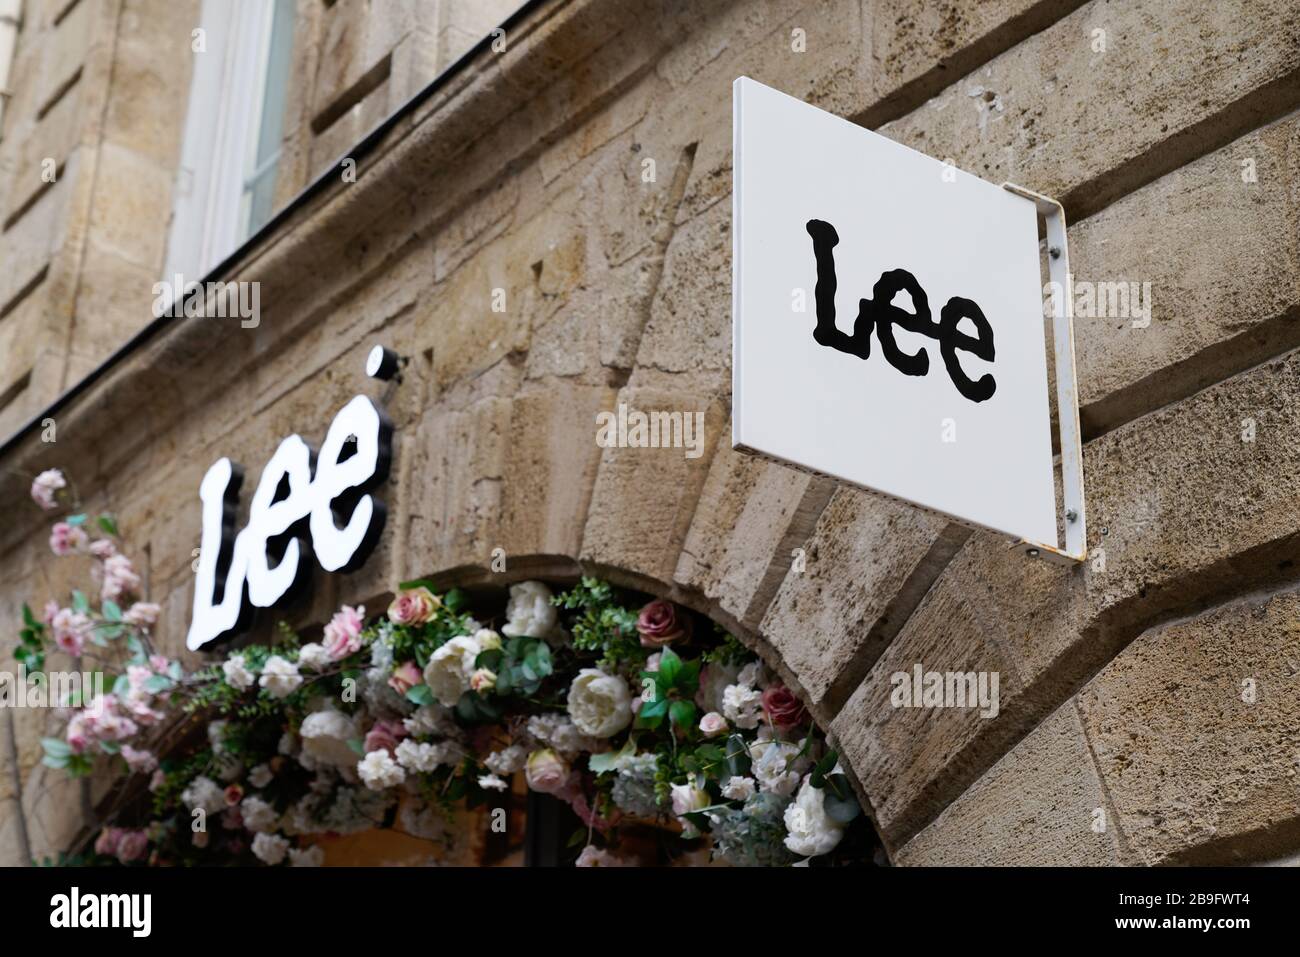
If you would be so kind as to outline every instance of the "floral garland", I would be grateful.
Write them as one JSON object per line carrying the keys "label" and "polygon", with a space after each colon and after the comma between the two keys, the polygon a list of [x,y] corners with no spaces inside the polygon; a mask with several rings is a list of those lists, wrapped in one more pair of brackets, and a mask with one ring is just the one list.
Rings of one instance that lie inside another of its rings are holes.
{"label": "floral garland", "polygon": [[[797,698],[730,634],[705,635],[690,612],[662,599],[635,608],[610,584],[589,577],[558,595],[536,580],[511,586],[499,631],[475,619],[459,589],[437,596],[428,581],[405,582],[384,615],[368,620],[363,607],[342,606],[318,640],[305,643],[283,624],[275,646],[245,645],[219,663],[190,672],[152,649],[159,607],[136,600],[141,581],[120,547],[113,518],[73,515],[52,527],[51,546],[56,555],[89,554],[100,586],[98,609],[78,590],[67,608],[50,601],[39,621],[26,606],[18,659],[31,671],[40,670],[50,643],[77,659],[94,655],[107,665],[112,692],[62,702],[68,719],[63,736],[43,739],[45,765],[83,776],[106,762],[148,779],[148,800],[114,806],[93,848],[96,863],[313,865],[323,863],[322,837],[387,826],[452,847],[457,809],[490,806],[521,772],[529,789],[566,801],[583,825],[573,838],[582,867],[641,864],[620,839],[628,825],[664,828],[680,854],[698,840],[716,861],[740,866],[841,862],[873,839],[841,767]],[[37,477],[31,495],[43,508],[56,509],[67,480],[54,469]],[[156,757],[157,738],[187,723],[207,731]],[[129,815],[148,821],[132,828],[118,822]]]}

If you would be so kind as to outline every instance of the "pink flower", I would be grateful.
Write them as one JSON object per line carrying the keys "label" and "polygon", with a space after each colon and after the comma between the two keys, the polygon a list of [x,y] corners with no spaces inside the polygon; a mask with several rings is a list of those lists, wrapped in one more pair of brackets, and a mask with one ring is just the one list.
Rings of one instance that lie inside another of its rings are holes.
{"label": "pink flower", "polygon": [[56,616],[60,609],[59,603],[51,599],[46,602],[43,612],[42,619],[46,625],[51,625],[55,616]]}
{"label": "pink flower", "polygon": [[365,736],[363,748],[367,755],[373,751],[385,750],[392,754],[401,740],[409,735],[402,722],[381,721],[376,722]]}
{"label": "pink flower", "polygon": [[641,636],[641,644],[645,647],[661,647],[669,645],[678,640],[688,640],[692,630],[690,617],[683,615],[679,615],[677,607],[671,602],[660,599],[651,602],[642,608],[635,627]]}
{"label": "pink flower", "polygon": [[761,701],[763,709],[774,726],[778,728],[791,728],[805,723],[809,720],[807,711],[794,693],[782,684],[772,684],[762,692]]}
{"label": "pink flower", "polygon": [[146,602],[135,602],[123,615],[125,621],[139,628],[150,628],[156,624],[161,610],[158,604]]}
{"label": "pink flower", "polygon": [[151,668],[158,674],[166,674],[170,666],[170,662],[165,656],[157,654],[153,654],[148,659]]}
{"label": "pink flower", "polygon": [[496,686],[497,677],[496,673],[486,668],[481,668],[474,671],[470,678],[470,686],[473,691],[481,693],[492,690]]}
{"label": "pink flower", "polygon": [[86,711],[80,711],[70,719],[66,729],[66,741],[74,753],[81,754],[90,745],[92,738],[90,727],[90,716]]}
{"label": "pink flower", "polygon": [[117,553],[115,544],[111,540],[105,539],[97,539],[89,545],[89,551],[92,556],[102,561],[107,559]]}
{"label": "pink flower", "polygon": [[133,748],[129,745],[122,745],[121,753],[132,773],[149,773],[155,771],[159,765],[157,759],[150,751]]}
{"label": "pink flower", "polygon": [[364,626],[364,606],[355,608],[351,606],[344,605],[324,628],[324,644],[329,657],[336,662],[360,650],[361,646],[360,634]]}
{"label": "pink flower", "polygon": [[233,807],[240,804],[244,797],[244,791],[241,785],[235,783],[229,785],[224,792],[224,798],[228,807]]}
{"label": "pink flower", "polygon": [[423,682],[423,675],[415,661],[407,661],[395,669],[388,681],[389,686],[400,695],[405,696],[409,690]]}
{"label": "pink flower", "polygon": [[30,492],[32,499],[43,509],[48,511],[57,508],[56,493],[66,487],[67,483],[61,471],[57,469],[50,469],[40,473],[33,482]]}
{"label": "pink flower", "polygon": [[420,587],[400,593],[388,607],[387,616],[395,625],[412,625],[424,623],[432,619],[441,604],[441,600],[425,587]]}
{"label": "pink flower", "polygon": [[142,582],[129,559],[119,554],[114,554],[104,561],[103,572],[104,576],[101,592],[103,600],[117,602],[124,596],[137,594]]}
{"label": "pink flower", "polygon": [[60,609],[53,617],[51,625],[56,645],[65,652],[74,657],[81,654],[87,637],[93,625],[85,614],[68,609]]}
{"label": "pink flower", "polygon": [[61,557],[85,549],[89,538],[81,527],[71,525],[66,522],[58,522],[53,525],[49,541],[50,547],[54,554]]}
{"label": "pink flower", "polygon": [[166,781],[166,776],[162,770],[158,769],[153,772],[148,788],[151,793],[155,793],[165,785]]}
{"label": "pink flower", "polygon": [[712,738],[721,735],[727,731],[727,721],[722,715],[716,712],[709,712],[702,717],[699,724],[699,728],[702,734],[707,738]]}
{"label": "pink flower", "polygon": [[544,749],[530,753],[525,766],[526,780],[529,788],[542,793],[555,794],[563,790],[570,776],[570,770],[566,762],[552,749]]}
{"label": "pink flower", "polygon": [[116,854],[119,861],[124,864],[138,860],[144,857],[148,848],[148,839],[144,830],[126,830],[122,835],[117,845]]}
{"label": "pink flower", "polygon": [[97,855],[112,856],[116,854],[118,846],[125,832],[121,829],[113,827],[106,827],[101,832],[94,844],[94,850]]}

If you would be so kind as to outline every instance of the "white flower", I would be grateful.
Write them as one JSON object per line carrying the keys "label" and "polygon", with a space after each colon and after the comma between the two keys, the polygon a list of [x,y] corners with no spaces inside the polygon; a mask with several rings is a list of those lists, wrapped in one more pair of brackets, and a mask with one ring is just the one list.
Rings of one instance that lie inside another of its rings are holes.
{"label": "white flower", "polygon": [[760,724],[762,713],[761,705],[762,693],[747,684],[738,683],[727,686],[723,693],[723,715],[734,725],[743,729],[754,729]]}
{"label": "white flower", "polygon": [[314,845],[306,849],[301,850],[295,849],[289,849],[290,867],[319,867],[323,865],[324,859],[324,850],[319,846]]}
{"label": "white flower", "polygon": [[707,792],[700,788],[693,781],[685,784],[671,785],[671,800],[673,813],[679,816],[700,810],[710,805],[710,799]]}
{"label": "white flower", "polygon": [[284,859],[289,849],[289,840],[279,835],[260,833],[253,838],[252,850],[255,856],[266,864],[274,866],[280,864]]}
{"label": "white flower", "polygon": [[300,730],[303,757],[337,767],[351,766],[356,760],[356,754],[347,742],[361,736],[354,719],[333,709],[327,709],[310,714],[303,720]]}
{"label": "white flower", "polygon": [[522,636],[540,638],[546,638],[554,631],[557,621],[557,609],[552,603],[552,592],[543,584],[536,581],[526,581],[510,587],[510,595],[506,611],[507,622],[500,631],[509,637]]}
{"label": "white flower", "polygon": [[244,690],[251,686],[256,679],[254,673],[246,667],[245,656],[241,654],[234,654],[221,666],[227,683],[238,690]]}
{"label": "white flower", "polygon": [[256,832],[268,832],[274,829],[279,816],[272,805],[255,796],[245,797],[240,806],[241,814],[244,825],[248,830]]}
{"label": "white flower", "polygon": [[424,671],[425,680],[438,702],[447,707],[454,707],[463,693],[469,690],[475,659],[482,649],[476,640],[469,636],[459,636],[448,641],[433,653]]}
{"label": "white flower", "polygon": [[504,749],[490,753],[484,761],[485,766],[492,772],[499,775],[507,775],[515,773],[523,768],[527,758],[527,750],[519,745],[512,745]]}
{"label": "white flower", "polygon": [[225,809],[225,803],[223,789],[211,779],[205,776],[198,776],[184,790],[181,795],[181,802],[192,811],[200,808],[210,815]]}
{"label": "white flower", "polygon": [[303,680],[299,674],[297,665],[278,655],[272,655],[265,663],[259,684],[275,698],[285,698],[300,686]]}
{"label": "white flower", "polygon": [[445,744],[418,743],[410,739],[405,739],[398,744],[395,750],[396,761],[403,767],[414,772],[432,772],[440,765],[448,761],[448,750]]}
{"label": "white flower", "polygon": [[753,778],[736,776],[731,776],[722,790],[722,796],[728,799],[744,801],[754,794],[756,790],[756,785]]}
{"label": "white flower", "polygon": [[405,770],[392,759],[387,750],[379,749],[368,753],[357,765],[357,771],[366,787],[372,790],[381,790],[404,783],[406,776]]}
{"label": "white flower", "polygon": [[598,848],[594,845],[588,844],[583,850],[574,865],[578,867],[619,867],[636,866],[626,859],[607,850]]}
{"label": "white flower", "polygon": [[698,690],[694,700],[703,712],[723,712],[723,695],[727,686],[737,683],[738,668],[734,665],[712,662],[704,666],[700,674]]}
{"label": "white flower", "polygon": [[501,636],[494,630],[487,628],[478,628],[473,633],[473,638],[479,645],[482,651],[493,650],[502,648]]}
{"label": "white flower", "polygon": [[282,734],[277,745],[277,753],[284,756],[292,756],[295,752],[297,748],[297,740],[291,732],[286,730]]}
{"label": "white flower", "polygon": [[767,674],[762,662],[756,660],[741,668],[736,679],[736,683],[760,689],[767,684]]}
{"label": "white flower", "polygon": [[506,782],[494,774],[483,775],[478,777],[477,782],[480,788],[501,791],[506,790],[507,786]]}
{"label": "white flower", "polygon": [[437,704],[431,704],[419,708],[411,715],[403,720],[403,724],[410,735],[430,735],[442,737],[454,737],[457,733],[458,729],[448,710]]}
{"label": "white flower", "polygon": [[260,764],[250,770],[248,777],[249,783],[256,788],[265,788],[273,779],[273,774],[267,764]]}
{"label": "white flower", "polygon": [[574,725],[584,734],[599,738],[608,738],[625,728],[632,720],[630,708],[631,695],[625,682],[620,676],[606,674],[598,669],[588,668],[580,671],[571,684],[567,698],[567,708]]}
{"label": "white flower", "polygon": [[799,755],[802,748],[800,744],[773,740],[755,742],[750,745],[753,775],[758,781],[761,789],[785,797],[792,795],[798,786],[800,778],[810,764],[808,757]]}
{"label": "white flower", "polygon": [[321,643],[309,643],[302,646],[299,651],[298,663],[301,668],[318,672],[323,671],[333,663],[328,652]]}
{"label": "white flower", "polygon": [[838,845],[843,836],[843,828],[825,813],[823,791],[812,786],[810,777],[804,780],[797,799],[784,811],[784,822],[788,833],[784,840],[785,846],[794,853],[806,857],[811,857],[826,854]]}

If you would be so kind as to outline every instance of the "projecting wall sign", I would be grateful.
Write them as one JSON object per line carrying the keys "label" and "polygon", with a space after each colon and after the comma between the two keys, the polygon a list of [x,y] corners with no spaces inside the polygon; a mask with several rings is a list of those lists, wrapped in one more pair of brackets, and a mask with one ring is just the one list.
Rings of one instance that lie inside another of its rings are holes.
{"label": "projecting wall sign", "polygon": [[[318,454],[297,434],[283,439],[262,472],[250,504],[248,524],[236,535],[234,525],[244,471],[225,457],[214,462],[201,482],[202,536],[191,622],[186,643],[191,651],[247,628],[254,608],[272,607],[304,584],[309,576],[306,553],[309,546],[323,570],[345,572],[358,568],[376,545],[385,522],[385,504],[367,492],[386,479],[391,459],[392,424],[382,410],[368,398],[359,394],[336,413]],[[376,346],[367,365],[367,373],[387,379],[396,372],[395,356]]]}
{"label": "projecting wall sign", "polygon": [[[989,183],[753,81],[742,77],[734,84],[733,296],[733,446],[832,476],[1055,551],[1058,543],[1036,205],[1024,196]],[[1073,403],[1073,353],[1070,339],[1069,398]]]}

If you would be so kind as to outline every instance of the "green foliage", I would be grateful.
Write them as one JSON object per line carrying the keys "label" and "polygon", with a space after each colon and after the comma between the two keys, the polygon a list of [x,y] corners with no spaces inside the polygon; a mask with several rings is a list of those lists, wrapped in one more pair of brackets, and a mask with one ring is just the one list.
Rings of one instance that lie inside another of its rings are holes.
{"label": "green foliage", "polygon": [[555,597],[552,601],[559,607],[580,612],[572,622],[573,643],[576,650],[600,653],[599,665],[613,669],[622,663],[636,660],[644,656],[636,629],[638,613],[624,606],[617,591],[609,583],[590,577],[583,577],[578,585]]}
{"label": "green foliage", "polygon": [[740,665],[751,659],[753,655],[740,641],[720,626],[715,623],[713,627],[717,635],[721,636],[720,642],[714,647],[705,651],[701,656],[704,663],[717,663],[725,665]]}

